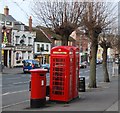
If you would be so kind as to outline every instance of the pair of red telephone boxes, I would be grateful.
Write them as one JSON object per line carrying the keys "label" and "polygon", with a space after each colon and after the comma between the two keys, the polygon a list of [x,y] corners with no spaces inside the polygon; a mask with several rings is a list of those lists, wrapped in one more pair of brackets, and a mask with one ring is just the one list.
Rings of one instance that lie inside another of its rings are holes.
{"label": "pair of red telephone boxes", "polygon": [[78,97],[78,88],[79,72],[79,49],[75,47],[71,46],[59,46],[52,48],[51,52],[50,69],[50,100],[53,101],[59,101],[68,102],[73,99],[77,97]]}

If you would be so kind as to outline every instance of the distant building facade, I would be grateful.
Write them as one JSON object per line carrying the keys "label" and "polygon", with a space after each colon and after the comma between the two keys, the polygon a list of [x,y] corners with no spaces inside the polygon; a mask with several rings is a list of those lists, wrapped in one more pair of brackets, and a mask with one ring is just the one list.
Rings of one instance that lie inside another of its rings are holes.
{"label": "distant building facade", "polygon": [[[22,66],[22,60],[27,59],[33,59],[33,51],[34,43],[34,39],[36,35],[34,32],[29,31],[25,31],[25,25],[21,22],[17,21],[10,15],[9,14],[9,8],[6,6],[4,9],[4,14],[0,14],[0,22],[2,25],[2,61],[3,65],[7,67]],[[30,17],[29,22],[31,19]]]}
{"label": "distant building facade", "polygon": [[79,48],[80,52],[79,50],[80,58],[80,62],[87,61],[89,61],[89,56],[90,50],[89,52],[90,48],[88,38],[84,33],[84,32],[79,29],[78,29],[74,31],[73,31],[71,35],[71,37],[73,37],[76,41],[75,42],[75,46]]}
{"label": "distant building facade", "polygon": [[36,29],[36,38],[34,40],[34,59],[38,60],[41,64],[50,63],[50,58],[51,44],[52,43],[50,39],[48,37],[44,32],[42,29]]}

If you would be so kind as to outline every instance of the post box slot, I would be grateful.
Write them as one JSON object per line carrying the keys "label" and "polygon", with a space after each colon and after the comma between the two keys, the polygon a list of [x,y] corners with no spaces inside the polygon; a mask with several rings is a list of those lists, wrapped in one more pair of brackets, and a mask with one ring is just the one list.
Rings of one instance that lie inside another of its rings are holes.
{"label": "post box slot", "polygon": [[40,76],[44,76],[44,74],[40,74]]}

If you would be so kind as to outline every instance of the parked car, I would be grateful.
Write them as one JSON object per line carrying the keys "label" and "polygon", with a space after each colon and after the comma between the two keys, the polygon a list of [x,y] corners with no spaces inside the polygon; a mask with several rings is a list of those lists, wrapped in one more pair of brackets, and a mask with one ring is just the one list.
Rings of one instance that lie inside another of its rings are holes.
{"label": "parked car", "polygon": [[84,61],[80,63],[80,68],[87,68],[87,63],[88,62]]}
{"label": "parked car", "polygon": [[96,60],[96,64],[102,64],[102,60],[98,59]]}
{"label": "parked car", "polygon": [[118,64],[118,58],[115,58],[115,63]]}
{"label": "parked car", "polygon": [[50,64],[42,64],[42,68],[49,70],[48,71],[49,73],[50,69]]}
{"label": "parked car", "polygon": [[28,72],[32,69],[41,68],[42,67],[40,63],[38,61],[34,60],[28,60],[30,59],[26,60],[23,60],[22,64],[23,62],[23,71],[24,73]]}

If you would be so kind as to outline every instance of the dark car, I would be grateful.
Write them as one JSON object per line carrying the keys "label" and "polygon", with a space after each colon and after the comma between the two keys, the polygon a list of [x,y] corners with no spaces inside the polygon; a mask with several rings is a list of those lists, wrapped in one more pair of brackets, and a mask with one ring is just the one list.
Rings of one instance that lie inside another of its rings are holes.
{"label": "dark car", "polygon": [[49,70],[47,71],[50,72],[50,64],[42,64],[42,68]]}
{"label": "dark car", "polygon": [[39,62],[35,60],[31,60],[27,59],[29,60],[23,60],[23,71],[24,73],[28,72],[32,69],[41,68],[41,66]]}

